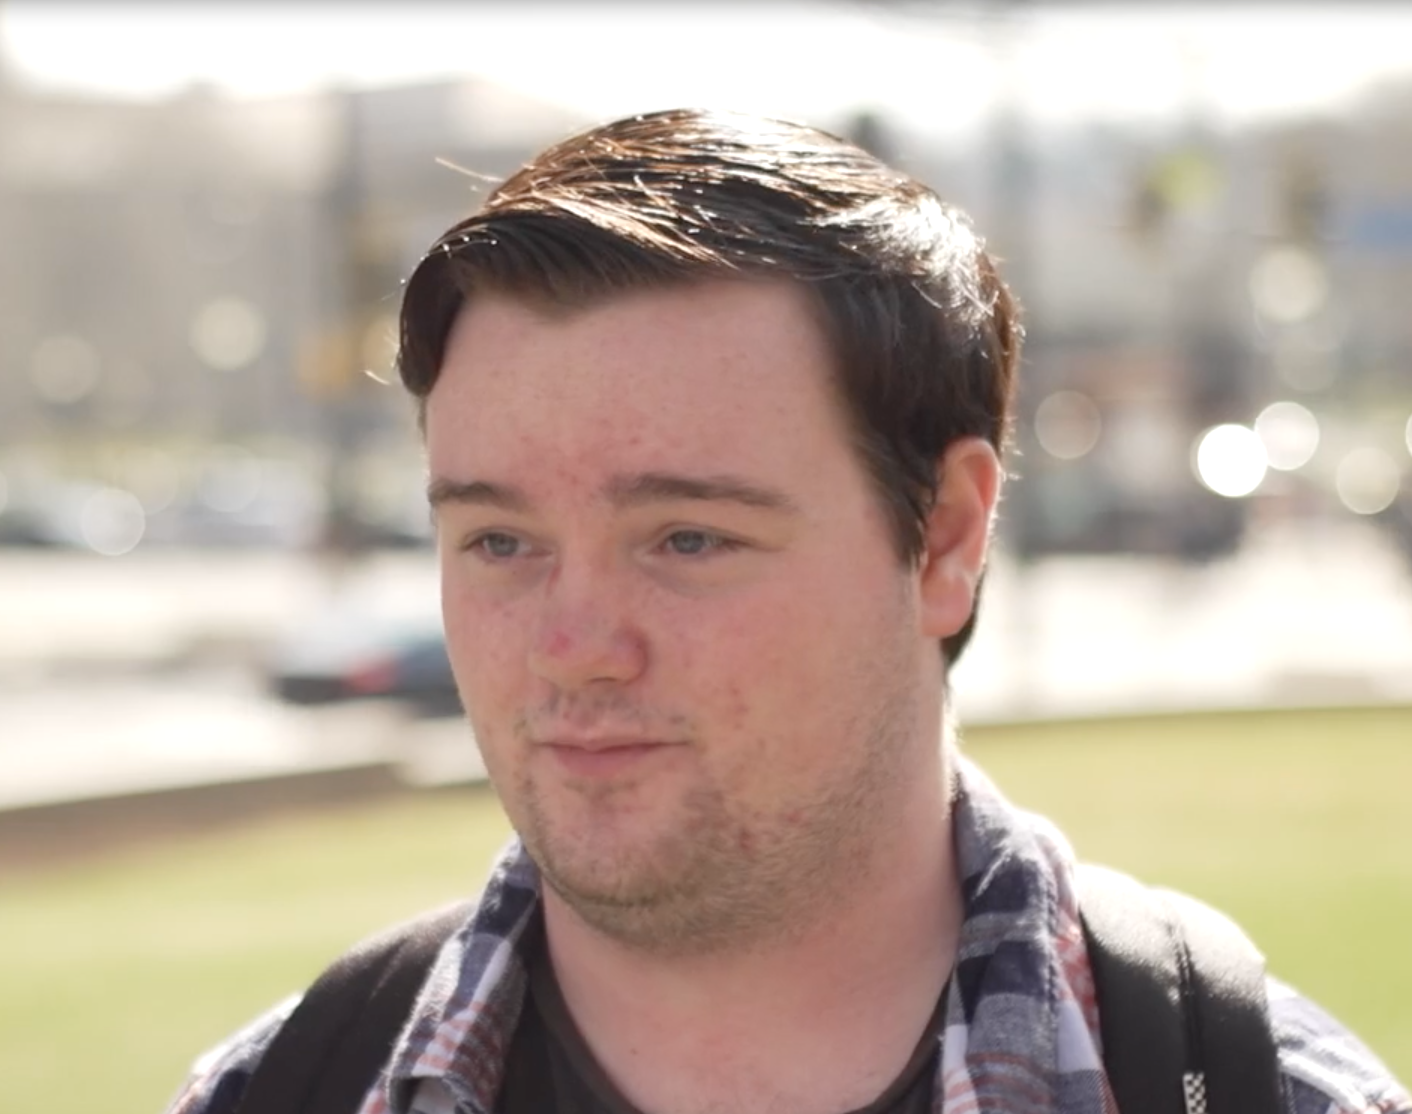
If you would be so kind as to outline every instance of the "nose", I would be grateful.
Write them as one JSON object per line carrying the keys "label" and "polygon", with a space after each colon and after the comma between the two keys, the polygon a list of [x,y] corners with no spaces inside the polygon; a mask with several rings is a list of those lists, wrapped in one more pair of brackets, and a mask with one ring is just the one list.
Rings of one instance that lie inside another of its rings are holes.
{"label": "nose", "polygon": [[630,618],[623,585],[610,574],[581,564],[574,567],[562,565],[548,579],[537,628],[530,647],[529,668],[533,674],[564,692],[602,683],[627,683],[639,676],[647,665],[647,650],[644,638]]}

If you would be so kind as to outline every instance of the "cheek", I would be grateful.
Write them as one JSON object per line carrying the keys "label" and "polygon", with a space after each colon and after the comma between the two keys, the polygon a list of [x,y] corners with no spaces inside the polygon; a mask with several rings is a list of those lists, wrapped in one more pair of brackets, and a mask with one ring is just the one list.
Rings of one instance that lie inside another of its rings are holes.
{"label": "cheek", "polygon": [[666,626],[668,638],[658,640],[660,660],[670,663],[687,704],[694,702],[714,719],[716,727],[748,744],[763,747],[780,731],[779,719],[798,710],[802,695],[800,682],[814,674],[808,663],[809,646],[791,610],[760,598],[723,608],[719,601],[710,601]]}
{"label": "cheek", "polygon": [[880,685],[899,681],[893,673],[906,665],[892,649],[903,646],[909,617],[892,570],[882,569],[875,592],[800,576],[785,589],[760,595],[723,615],[712,615],[706,606],[692,638],[683,638],[682,667],[688,682],[709,704],[719,726],[748,747],[763,753],[786,746],[802,755],[830,745],[827,740],[875,700]]}
{"label": "cheek", "polygon": [[457,683],[468,703],[473,699],[480,708],[512,698],[516,689],[514,669],[526,661],[525,633],[529,628],[525,618],[503,602],[494,602],[458,588],[454,582],[444,578],[442,588],[442,611],[449,656]]}

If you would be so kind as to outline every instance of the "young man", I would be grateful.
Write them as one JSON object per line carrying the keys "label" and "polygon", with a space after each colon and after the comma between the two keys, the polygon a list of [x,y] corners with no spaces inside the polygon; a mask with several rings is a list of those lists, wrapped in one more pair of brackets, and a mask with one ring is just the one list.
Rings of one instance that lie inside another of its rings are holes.
{"label": "young man", "polygon": [[[571,139],[541,154],[438,242],[408,281],[402,315],[401,377],[421,408],[438,534],[445,624],[454,671],[491,779],[518,834],[467,922],[444,945],[380,1077],[360,1099],[363,1114],[567,1111],[661,1114],[977,1111],[1097,1114],[1114,1109],[1069,848],[1046,823],[1015,811],[958,751],[946,727],[946,672],[969,637],[998,497],[1020,333],[1013,302],[966,220],[921,185],[844,142],[797,124],[679,110],[624,120]],[[1281,1105],[1292,1114],[1412,1111],[1407,1096],[1362,1046],[1309,1003],[1271,983]],[[284,1006],[209,1056],[172,1108],[178,1114],[229,1114],[289,1009]]]}

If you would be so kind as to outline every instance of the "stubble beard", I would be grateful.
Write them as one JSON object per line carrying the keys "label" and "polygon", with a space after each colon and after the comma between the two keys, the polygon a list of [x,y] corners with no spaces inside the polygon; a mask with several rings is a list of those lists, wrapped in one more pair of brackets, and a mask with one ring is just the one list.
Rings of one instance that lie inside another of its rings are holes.
{"label": "stubble beard", "polygon": [[[856,891],[879,865],[879,837],[896,819],[897,808],[915,771],[908,756],[918,748],[918,700],[905,669],[885,669],[875,661],[861,690],[875,694],[841,729],[867,739],[854,765],[841,767],[809,793],[764,812],[744,812],[723,786],[710,782],[693,785],[678,800],[676,822],[627,854],[618,845],[594,849],[559,830],[530,773],[522,772],[516,788],[523,815],[519,833],[545,882],[585,925],[631,950],[667,959],[785,947],[827,919],[842,893]],[[613,787],[602,787],[600,803],[609,809]]]}

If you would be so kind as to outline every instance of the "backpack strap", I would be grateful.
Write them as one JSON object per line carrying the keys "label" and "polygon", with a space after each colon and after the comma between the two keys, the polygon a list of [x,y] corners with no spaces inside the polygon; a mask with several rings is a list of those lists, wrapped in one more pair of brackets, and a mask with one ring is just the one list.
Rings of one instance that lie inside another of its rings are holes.
{"label": "backpack strap", "polygon": [[[1078,868],[1082,923],[1099,1001],[1105,1067],[1121,1114],[1281,1114],[1277,1050],[1269,1025],[1263,959],[1245,935],[1222,914],[1188,897],[1155,891],[1118,872],[1086,864]],[[237,1114],[350,1114],[358,1110],[388,1060],[439,949],[470,914],[472,903],[462,902],[422,916],[363,941],[335,962],[314,982],[272,1040],[246,1086]]]}
{"label": "backpack strap", "polygon": [[248,1081],[236,1114],[355,1114],[387,1062],[441,946],[470,915],[474,903],[462,902],[423,915],[365,940],[334,962],[310,987],[274,1037]]}
{"label": "backpack strap", "polygon": [[1264,959],[1249,940],[1225,915],[1187,896],[1151,889],[1118,872],[1085,864],[1078,869],[1081,915],[1097,992],[1105,1066],[1121,1114],[1280,1114],[1283,1108],[1276,1046],[1268,1016]]}

